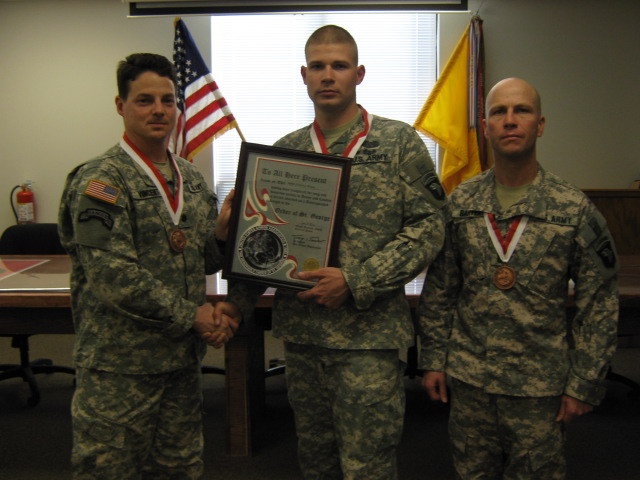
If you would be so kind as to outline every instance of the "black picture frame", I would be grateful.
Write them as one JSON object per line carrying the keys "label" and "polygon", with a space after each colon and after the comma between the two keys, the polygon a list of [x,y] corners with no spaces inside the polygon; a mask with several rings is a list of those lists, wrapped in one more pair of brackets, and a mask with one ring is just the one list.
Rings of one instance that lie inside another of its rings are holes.
{"label": "black picture frame", "polygon": [[297,272],[338,265],[338,250],[348,190],[351,162],[349,158],[245,142],[241,146],[222,279],[249,281],[267,286],[301,290],[312,287],[314,283],[297,278]]}

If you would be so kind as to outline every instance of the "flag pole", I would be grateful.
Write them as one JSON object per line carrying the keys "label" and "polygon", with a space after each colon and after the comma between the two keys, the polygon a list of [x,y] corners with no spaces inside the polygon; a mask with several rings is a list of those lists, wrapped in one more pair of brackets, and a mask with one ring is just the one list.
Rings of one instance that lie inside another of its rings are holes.
{"label": "flag pole", "polygon": [[246,142],[246,140],[236,120],[236,129],[240,137],[242,142]]}

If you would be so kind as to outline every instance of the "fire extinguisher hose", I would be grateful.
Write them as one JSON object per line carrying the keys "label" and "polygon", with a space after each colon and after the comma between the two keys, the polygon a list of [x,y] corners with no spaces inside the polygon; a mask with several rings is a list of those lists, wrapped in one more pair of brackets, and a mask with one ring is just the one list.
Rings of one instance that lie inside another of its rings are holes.
{"label": "fire extinguisher hose", "polygon": [[10,202],[11,206],[16,222],[18,222],[18,214],[14,204],[13,197],[14,199],[14,193],[17,189],[21,188],[21,185],[17,185],[11,190],[10,197]]}

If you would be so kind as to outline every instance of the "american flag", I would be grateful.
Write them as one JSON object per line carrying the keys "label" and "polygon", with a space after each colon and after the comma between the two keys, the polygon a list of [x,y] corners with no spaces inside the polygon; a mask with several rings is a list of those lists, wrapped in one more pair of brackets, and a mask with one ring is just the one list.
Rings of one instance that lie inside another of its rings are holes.
{"label": "american flag", "polygon": [[87,195],[107,202],[113,204],[115,204],[120,193],[120,189],[117,188],[97,180],[91,179],[87,185],[84,192]]}
{"label": "american flag", "polygon": [[214,139],[232,128],[237,128],[237,123],[218,87],[196,46],[185,24],[180,18],[175,21],[175,32],[173,57],[177,78],[177,87],[178,106],[180,110],[173,138],[169,148],[174,152],[191,162],[197,153]]}

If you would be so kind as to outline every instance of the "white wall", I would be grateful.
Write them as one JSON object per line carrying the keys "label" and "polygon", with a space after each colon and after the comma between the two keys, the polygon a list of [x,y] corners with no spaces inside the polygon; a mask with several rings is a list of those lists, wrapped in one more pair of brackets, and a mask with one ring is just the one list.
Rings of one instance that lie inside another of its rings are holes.
{"label": "white wall", "polygon": [[[2,171],[0,178],[0,232],[15,221],[9,202],[9,193],[13,187],[27,179],[33,180],[37,204],[37,219],[42,222],[56,222],[59,199],[67,173],[76,165],[101,153],[118,141],[123,132],[121,117],[116,114],[114,99],[117,93],[115,73],[117,63],[129,53],[147,51],[172,57],[173,39],[173,18],[127,18],[128,6],[120,0],[21,0],[17,1],[0,1],[0,49],[0,136]],[[210,57],[210,30],[208,17],[190,17],[185,20],[204,57]],[[201,153],[197,165],[205,156]]]}
{"label": "white wall", "polygon": [[[119,0],[0,0],[0,66],[0,136],[2,171],[0,178],[0,232],[14,221],[8,199],[12,187],[28,178],[34,181],[39,221],[55,222],[58,203],[67,172],[77,164],[103,152],[120,138],[123,127],[114,107],[116,63],[130,52],[149,51],[172,57],[173,18],[126,18],[128,6]],[[640,142],[638,113],[640,109],[640,30],[635,26],[640,15],[640,3],[636,0],[470,0],[470,8],[479,12],[484,21],[488,86],[507,76],[520,76],[533,82],[541,92],[548,126],[539,144],[539,158],[544,165],[582,188],[624,188],[640,175]],[[443,15],[441,55],[445,61],[469,21],[469,14]],[[209,56],[209,22],[207,17],[184,18],[205,59]],[[196,160],[206,177],[210,169],[204,153]]]}
{"label": "white wall", "polygon": [[[538,143],[538,158],[543,165],[581,188],[627,188],[633,180],[640,178],[640,115],[640,30],[637,25],[640,12],[640,1],[631,0],[469,0],[470,7],[476,10],[480,4],[480,15],[484,22],[487,71],[487,89],[501,79],[510,76],[522,77],[534,84],[540,92],[546,121],[545,133]],[[443,20],[442,30],[449,36],[455,29],[464,30],[459,17],[446,16]]]}

